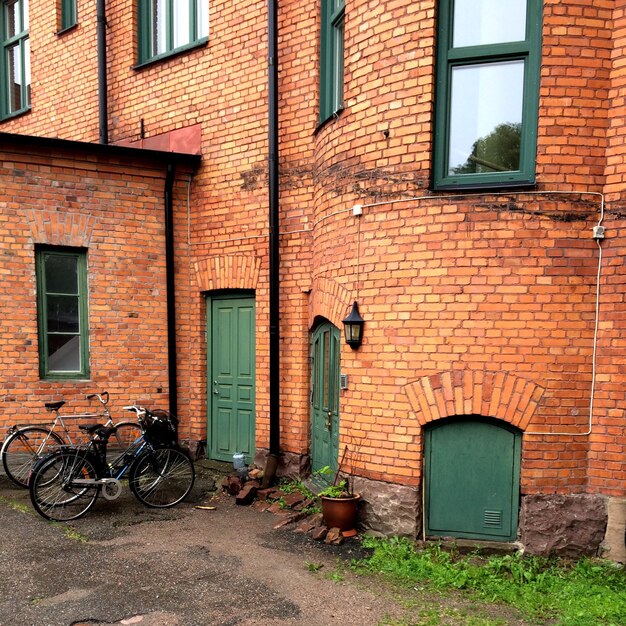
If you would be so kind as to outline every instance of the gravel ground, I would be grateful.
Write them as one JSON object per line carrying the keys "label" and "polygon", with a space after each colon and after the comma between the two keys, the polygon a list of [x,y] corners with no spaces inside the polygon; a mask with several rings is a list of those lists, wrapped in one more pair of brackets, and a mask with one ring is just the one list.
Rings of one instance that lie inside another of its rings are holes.
{"label": "gravel ground", "polygon": [[[101,498],[85,518],[68,524],[49,523],[33,511],[27,491],[16,488],[0,473],[0,626],[101,626],[113,624],[148,626],[328,626],[339,624],[350,626],[414,626],[436,624],[440,626],[521,626],[527,624],[504,607],[477,606],[459,596],[433,596],[419,589],[397,590],[373,578],[356,576],[345,564],[365,554],[359,538],[349,539],[341,546],[327,546],[287,529],[273,529],[280,519],[268,512],[235,505],[234,499],[214,489],[223,476],[205,462],[196,465],[198,476],[189,500],[169,510],[148,509],[135,500],[126,486],[120,498],[112,503]],[[211,510],[195,508],[201,505],[215,507]]]}
{"label": "gravel ground", "polygon": [[[199,478],[189,501],[168,510],[147,509],[133,499],[127,488],[114,503],[101,499],[87,516],[70,524],[48,523],[31,509],[27,492],[13,487],[5,477],[0,475],[0,526],[2,530],[0,560],[0,625],[5,626],[67,626],[73,624],[140,624],[144,626],[221,625],[260,626],[352,624],[379,624],[384,616],[398,613],[395,601],[345,581],[336,582],[337,559],[360,555],[360,541],[352,540],[340,547],[323,546],[289,530],[273,530],[278,520],[274,515],[234,505],[234,499],[211,490],[217,477],[200,467]],[[194,508],[197,504],[212,504],[214,511]]]}

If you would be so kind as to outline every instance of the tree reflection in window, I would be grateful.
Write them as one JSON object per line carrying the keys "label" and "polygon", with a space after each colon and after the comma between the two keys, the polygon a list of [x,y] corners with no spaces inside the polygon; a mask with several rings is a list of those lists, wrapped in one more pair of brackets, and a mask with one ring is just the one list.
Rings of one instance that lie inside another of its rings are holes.
{"label": "tree reflection in window", "polygon": [[460,174],[492,172],[515,171],[519,169],[521,127],[521,123],[501,123],[491,133],[475,141],[473,145],[472,150],[465,163],[450,169],[452,174]]}

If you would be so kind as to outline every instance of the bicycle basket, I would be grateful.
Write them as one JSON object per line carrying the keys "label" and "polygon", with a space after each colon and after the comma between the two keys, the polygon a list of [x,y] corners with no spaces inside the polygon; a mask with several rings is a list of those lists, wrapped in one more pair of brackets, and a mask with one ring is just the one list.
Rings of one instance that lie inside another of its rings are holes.
{"label": "bicycle basket", "polygon": [[167,411],[157,409],[149,413],[149,418],[144,420],[144,438],[151,444],[157,446],[168,446],[177,445],[177,435],[178,419],[173,415]]}

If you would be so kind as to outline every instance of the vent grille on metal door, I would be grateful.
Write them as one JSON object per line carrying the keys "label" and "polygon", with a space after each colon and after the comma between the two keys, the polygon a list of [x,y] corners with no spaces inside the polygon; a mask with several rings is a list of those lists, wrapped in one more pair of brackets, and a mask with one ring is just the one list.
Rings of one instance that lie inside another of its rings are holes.
{"label": "vent grille on metal door", "polygon": [[484,510],[484,526],[494,528],[498,528],[502,527],[502,519],[503,515],[501,510]]}

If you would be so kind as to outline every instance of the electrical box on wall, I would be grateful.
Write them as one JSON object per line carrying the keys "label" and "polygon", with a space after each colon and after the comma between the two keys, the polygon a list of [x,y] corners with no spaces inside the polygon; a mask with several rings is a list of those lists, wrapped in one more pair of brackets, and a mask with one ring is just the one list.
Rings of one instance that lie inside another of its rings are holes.
{"label": "electrical box on wall", "polygon": [[344,374],[340,374],[340,390],[344,390],[348,389],[348,375]]}

